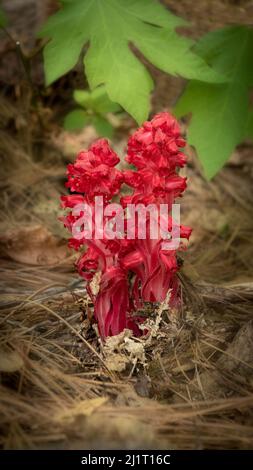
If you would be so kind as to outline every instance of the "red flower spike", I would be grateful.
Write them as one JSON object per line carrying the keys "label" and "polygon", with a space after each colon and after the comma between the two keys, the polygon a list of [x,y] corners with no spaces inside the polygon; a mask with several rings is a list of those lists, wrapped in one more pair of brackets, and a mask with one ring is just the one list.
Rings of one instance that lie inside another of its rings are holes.
{"label": "red flower spike", "polygon": [[[69,165],[67,170],[68,180],[66,185],[74,194],[60,198],[62,207],[70,209],[69,213],[61,219],[66,227],[71,233],[78,218],[72,211],[77,204],[87,203],[91,206],[93,220],[95,196],[103,196],[104,203],[108,203],[114,195],[119,194],[123,182],[133,189],[132,195],[121,197],[121,203],[124,208],[129,204],[154,204],[158,207],[162,204],[168,204],[169,212],[176,197],[181,197],[186,187],[186,179],[178,176],[178,169],[185,165],[186,157],[182,151],[186,141],[181,138],[179,126],[175,118],[167,113],[160,113],[151,120],[146,122],[129,138],[126,161],[136,166],[137,170],[128,170],[121,172],[114,167],[121,161],[105,139],[97,140],[88,150],[79,153],[75,162]],[[87,289],[94,302],[94,313],[102,339],[119,333],[126,327],[132,329],[136,336],[142,335],[142,330],[138,327],[143,321],[136,311],[144,302],[162,302],[170,289],[170,305],[177,305],[179,301],[179,284],[177,276],[178,267],[176,251],[184,249],[182,242],[178,249],[165,249],[161,236],[154,240],[149,236],[150,220],[149,216],[146,221],[146,239],[127,239],[126,235],[122,238],[110,240],[104,235],[102,239],[96,239],[94,229],[91,238],[84,238],[80,240],[73,238],[69,239],[69,246],[77,250],[84,244],[87,248],[76,263],[79,274],[87,281]],[[96,295],[92,292],[91,283],[96,272],[101,272],[99,291]],[[191,232],[190,228],[180,224],[180,238],[189,239]],[[168,216],[168,233],[172,228],[172,217]],[[110,217],[104,217],[103,223],[109,222]],[[125,231],[128,226],[125,219]],[[133,225],[135,235],[137,230]]]}
{"label": "red flower spike", "polygon": [[94,197],[100,195],[104,196],[105,200],[110,200],[112,196],[119,192],[123,179],[122,173],[113,167],[119,162],[119,159],[114,151],[109,146],[108,142],[104,139],[100,139],[96,143],[92,145],[88,151],[83,151],[79,153],[74,164],[70,164],[67,169],[68,179],[66,186],[73,192],[83,193],[91,203],[94,199]]}
{"label": "red flower spike", "polygon": [[[181,196],[186,187],[186,178],[179,177],[176,170],[186,164],[186,157],[180,149],[185,146],[185,141],[180,136],[180,130],[176,119],[167,113],[160,113],[149,122],[147,122],[131,136],[129,140],[126,160],[137,167],[137,171],[125,172],[125,182],[134,189],[132,195],[122,198],[123,206],[129,203],[136,204],[141,203],[145,205],[167,203],[170,209],[176,198]],[[136,276],[133,290],[136,306],[143,301],[163,301],[171,288],[171,296],[170,301],[171,305],[175,304],[178,298],[178,281],[176,275],[179,268],[177,262],[175,251],[167,251],[162,249],[162,239],[154,240],[136,240],[134,253],[127,255],[122,261],[128,269],[134,271]],[[191,228],[180,226],[180,237],[189,239]],[[170,217],[168,231],[171,231],[172,221]],[[146,233],[149,233],[149,220],[147,220]]]}
{"label": "red flower spike", "polygon": [[77,269],[79,273],[84,279],[88,281],[93,279],[94,274],[99,270],[99,255],[97,251],[93,248],[89,247],[85,254],[82,255],[76,263]]}
{"label": "red flower spike", "polygon": [[95,304],[94,313],[97,320],[100,334],[103,340],[108,336],[117,335],[127,327],[127,313],[129,309],[129,295],[128,284],[126,274],[123,270],[118,267],[112,267],[103,274],[101,279],[100,290],[96,299]]}

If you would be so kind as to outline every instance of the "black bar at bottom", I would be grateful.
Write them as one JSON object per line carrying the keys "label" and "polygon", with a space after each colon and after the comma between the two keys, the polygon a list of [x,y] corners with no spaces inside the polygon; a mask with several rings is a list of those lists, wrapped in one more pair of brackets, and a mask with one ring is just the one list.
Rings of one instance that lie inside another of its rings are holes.
{"label": "black bar at bottom", "polygon": [[153,450],[109,450],[80,450],[70,451],[60,450],[56,451],[52,450],[36,451],[30,450],[12,451],[6,450],[0,452],[0,463],[2,470],[12,465],[18,468],[22,465],[26,468],[40,469],[44,469],[49,465],[59,465],[62,469],[66,468],[70,469],[75,468],[91,468],[95,465],[108,469],[118,469],[135,467],[152,466],[158,468],[175,468],[180,467],[187,468],[192,465],[196,468],[202,468],[205,466],[214,467],[218,465],[224,465],[225,468],[253,468],[253,450],[239,451],[235,450],[229,451],[207,451],[203,450],[191,451],[173,451],[169,450],[165,451]]}

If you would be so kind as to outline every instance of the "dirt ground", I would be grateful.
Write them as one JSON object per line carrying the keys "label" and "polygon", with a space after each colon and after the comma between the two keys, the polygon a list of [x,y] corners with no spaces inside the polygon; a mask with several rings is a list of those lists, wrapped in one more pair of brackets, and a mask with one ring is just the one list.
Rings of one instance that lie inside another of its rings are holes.
{"label": "dirt ground", "polygon": [[[21,448],[94,448],[248,449],[253,447],[253,253],[252,239],[253,213],[252,207],[253,145],[248,141],[237,148],[228,164],[211,183],[203,179],[193,149],[187,148],[189,164],[185,172],[188,178],[188,188],[183,199],[182,220],[193,227],[193,235],[180,272],[182,291],[182,306],[180,311],[169,311],[166,304],[154,307],[149,313],[153,328],[150,337],[137,341],[126,333],[104,347],[86,319],[92,309],[83,284],[73,266],[75,255],[67,249],[66,234],[59,222],[59,196],[64,193],[65,166],[81,148],[86,148],[97,136],[92,126],[75,135],[62,130],[59,120],[71,106],[71,89],[83,80],[79,68],[45,91],[40,56],[34,62],[34,78],[38,90],[35,98],[25,77],[20,74],[12,46],[7,40],[1,42],[2,64],[10,65],[1,69],[0,132],[1,173],[0,184],[2,191],[0,233],[1,276],[0,343],[0,447],[6,449]],[[194,38],[216,27],[237,23],[252,24],[253,1],[213,0],[209,1],[163,0],[170,10],[192,22],[185,32]],[[18,1],[13,8],[4,0],[14,21],[25,4],[30,13],[12,33],[18,35],[29,48],[36,29],[54,6],[53,1],[40,3],[40,8],[31,0]],[[182,89],[183,80],[169,77],[149,66],[157,84],[153,97],[153,112],[171,108]],[[135,127],[133,121],[126,116],[116,131],[113,146],[123,156],[128,133]],[[188,131],[182,123],[183,132]]]}

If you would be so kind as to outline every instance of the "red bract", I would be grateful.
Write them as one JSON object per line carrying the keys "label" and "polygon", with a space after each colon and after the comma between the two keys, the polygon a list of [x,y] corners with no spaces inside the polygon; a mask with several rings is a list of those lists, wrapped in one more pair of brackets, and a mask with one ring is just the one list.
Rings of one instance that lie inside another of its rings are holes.
{"label": "red bract", "polygon": [[[77,263],[78,272],[86,281],[88,291],[94,303],[94,315],[97,321],[101,338],[120,333],[127,326],[137,335],[141,333],[138,326],[142,321],[137,312],[143,302],[162,302],[170,289],[170,306],[179,304],[179,287],[177,275],[178,268],[177,251],[182,247],[169,249],[164,244],[160,229],[164,221],[162,217],[159,218],[159,234],[154,240],[150,236],[150,215],[145,219],[146,239],[138,239],[134,218],[124,222],[122,236],[109,240],[105,231],[98,240],[93,227],[90,238],[84,230],[82,239],[70,238],[68,245],[77,250],[84,244],[86,248]],[[62,197],[62,206],[70,210],[68,214],[61,219],[71,233],[81,217],[85,220],[85,209],[76,215],[74,209],[76,205],[87,203],[91,209],[93,222],[95,218],[95,196],[103,196],[105,203],[109,203],[114,195],[120,195],[122,182],[133,188],[132,194],[120,198],[124,208],[129,204],[141,204],[145,207],[152,204],[159,208],[160,204],[167,204],[169,213],[175,200],[181,196],[186,187],[186,179],[178,176],[178,169],[186,164],[186,157],[180,149],[186,144],[181,137],[177,120],[166,112],[155,116],[151,121],[147,122],[129,138],[126,161],[134,165],[138,169],[121,172],[115,168],[119,159],[106,140],[101,139],[91,146],[88,151],[80,152],[74,164],[68,166],[68,181],[66,185],[71,192],[80,193]],[[180,226],[180,238],[189,239],[191,232],[190,227]],[[95,273],[100,273],[100,280],[98,292],[94,292],[92,285]],[[134,239],[128,239],[126,229],[129,224],[133,224]],[[166,230],[171,231],[173,221],[171,215],[166,221]],[[113,217],[103,215],[103,224],[113,223]]]}
{"label": "red bract", "polygon": [[114,266],[107,269],[102,275],[100,285],[100,290],[96,298],[94,306],[95,315],[98,322],[100,334],[103,338],[109,336],[116,335],[125,329],[127,325],[127,313],[129,310],[129,293],[126,272],[118,266]]}
{"label": "red bract", "polygon": [[[125,180],[127,184],[135,189],[130,202],[137,204],[138,202],[149,203],[166,203],[172,205],[175,199],[180,196],[186,187],[186,178],[179,177],[177,173],[177,168],[185,166],[186,160],[186,156],[182,153],[181,148],[185,145],[185,141],[180,136],[180,131],[179,126],[175,118],[165,112],[157,115],[149,122],[145,122],[143,126],[135,132],[129,140],[126,160],[137,167],[138,171],[131,171],[127,170],[124,174]],[[127,201],[129,203],[129,197]]]}
{"label": "red bract", "polygon": [[89,147],[91,148],[87,151],[83,151],[79,153],[74,164],[68,165],[68,172],[67,170],[68,180],[65,186],[69,187],[72,192],[77,192],[86,195],[89,202],[93,202],[95,196],[102,195],[106,201],[111,199],[113,195],[117,194],[121,186],[123,180],[122,173],[113,167],[120,161],[118,157],[114,151],[110,147],[107,140],[101,139]]}
{"label": "red bract", "polygon": [[[122,204],[136,204],[140,203],[146,206],[152,203],[158,206],[167,203],[170,210],[176,198],[181,196],[186,187],[186,178],[179,177],[177,173],[178,167],[184,166],[186,162],[186,157],[180,149],[185,145],[185,141],[181,138],[178,124],[174,117],[166,113],[159,113],[150,122],[146,122],[141,128],[137,130],[129,140],[126,160],[137,167],[137,171],[126,171],[124,175],[126,183],[134,189],[132,195],[122,198]],[[164,250],[162,244],[163,240],[160,236],[154,241],[147,236],[145,240],[136,240],[135,247],[135,252],[127,256],[124,261],[129,269],[133,270],[136,276],[133,288],[133,296],[137,306],[143,301],[160,302],[164,300],[169,289],[171,290],[170,305],[178,303],[178,280],[176,274],[179,268],[175,250]],[[191,232],[191,228],[180,226],[180,237],[189,239]],[[170,217],[168,221],[168,231],[171,231],[172,221]],[[147,219],[146,233],[149,234],[149,220]]]}

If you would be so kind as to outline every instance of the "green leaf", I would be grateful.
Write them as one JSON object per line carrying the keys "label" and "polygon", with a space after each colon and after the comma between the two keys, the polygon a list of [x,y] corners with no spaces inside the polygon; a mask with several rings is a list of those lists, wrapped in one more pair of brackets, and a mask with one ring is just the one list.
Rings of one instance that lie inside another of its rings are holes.
{"label": "green leaf", "polygon": [[105,118],[101,116],[98,115],[93,117],[92,122],[98,134],[102,137],[106,137],[110,139],[113,137],[114,129],[110,122]]}
{"label": "green leaf", "polygon": [[1,7],[0,8],[0,26],[1,28],[6,26],[8,22],[5,12],[3,11]]}
{"label": "green leaf", "polygon": [[192,81],[188,84],[175,109],[175,113],[177,117],[192,113],[188,134],[189,143],[195,147],[207,178],[211,179],[223,166],[230,156],[236,146],[243,140],[245,133],[245,122],[248,116],[249,96],[249,88],[252,82],[253,48],[253,33],[251,29],[244,27],[231,27],[209,33],[197,45],[196,50],[218,71],[228,76],[230,80],[227,84],[217,85]]}
{"label": "green leaf", "polygon": [[253,69],[252,65],[253,59],[253,29],[245,26],[236,26],[234,27],[227,27],[207,34],[197,43],[195,49],[196,53],[202,56],[211,66],[224,75],[225,75],[232,81],[242,82],[249,85],[253,85]]}
{"label": "green leaf", "polygon": [[92,104],[91,93],[87,90],[75,90],[73,95],[75,102],[84,108],[87,109],[91,109]]}
{"label": "green leaf", "polygon": [[78,104],[86,109],[94,111],[95,113],[104,114],[111,112],[118,112],[121,108],[117,103],[113,103],[110,99],[107,94],[104,86],[99,86],[91,92],[86,90],[74,90],[74,99]]}
{"label": "green leaf", "polygon": [[159,68],[171,74],[211,82],[223,82],[225,78],[210,68],[203,59],[192,51],[192,41],[179,36],[173,29],[185,22],[173,15],[157,1],[153,0],[96,0],[61,0],[62,7],[55,15],[51,16],[40,35],[51,38],[44,50],[46,80],[48,85],[70,70],[77,62],[84,45],[88,45],[88,51],[84,57],[85,70],[91,90],[103,84],[111,101],[118,103],[126,110],[140,123],[148,117],[150,106],[150,93],[153,88],[153,82],[145,67],[129,47],[132,43],[151,62]]}
{"label": "green leaf", "polygon": [[86,114],[86,112],[80,109],[76,109],[67,114],[64,120],[64,128],[69,131],[77,130],[81,130],[82,129],[87,125],[91,123],[91,117]]}
{"label": "green leaf", "polygon": [[182,97],[179,101],[176,107],[176,114],[178,117],[192,112],[192,116],[188,134],[188,142],[195,147],[203,167],[206,178],[211,179],[224,165],[236,146],[241,142],[245,127],[245,117],[248,107],[248,92],[246,87],[241,88],[235,83],[229,86],[223,85],[213,85],[195,82],[191,82],[187,87]]}
{"label": "green leaf", "polygon": [[248,139],[248,138],[252,140],[253,140],[253,112],[251,109],[248,113],[247,122],[246,120],[245,138]]}

